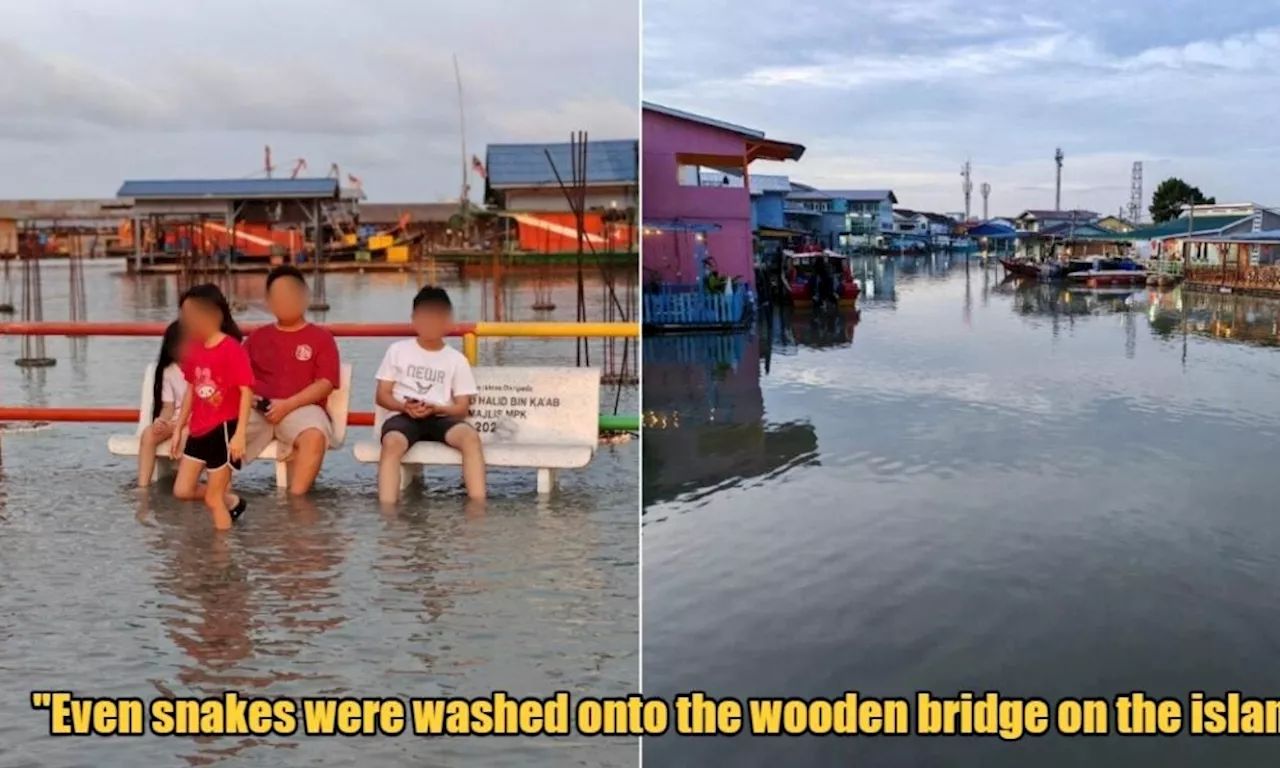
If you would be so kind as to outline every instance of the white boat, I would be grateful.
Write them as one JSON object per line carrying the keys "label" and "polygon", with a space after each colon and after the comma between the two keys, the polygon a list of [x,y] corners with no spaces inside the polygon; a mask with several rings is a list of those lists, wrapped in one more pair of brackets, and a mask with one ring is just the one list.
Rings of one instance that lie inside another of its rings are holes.
{"label": "white boat", "polygon": [[1141,285],[1146,283],[1148,272],[1135,262],[1110,259],[1094,259],[1089,269],[1081,270],[1070,270],[1066,277],[1073,282],[1080,282],[1090,286],[1109,285]]}

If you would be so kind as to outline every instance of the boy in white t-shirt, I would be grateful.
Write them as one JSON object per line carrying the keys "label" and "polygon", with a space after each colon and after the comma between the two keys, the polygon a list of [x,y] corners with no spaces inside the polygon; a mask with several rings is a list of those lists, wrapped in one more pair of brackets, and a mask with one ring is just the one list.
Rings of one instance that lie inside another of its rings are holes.
{"label": "boy in white t-shirt", "polygon": [[382,425],[378,483],[380,501],[393,504],[399,497],[401,460],[412,445],[423,440],[445,443],[461,452],[464,481],[468,496],[477,501],[485,498],[485,463],[479,434],[465,420],[469,414],[471,398],[478,391],[466,356],[445,344],[444,337],[452,323],[452,306],[447,292],[439,287],[425,286],[413,298],[412,323],[417,337],[395,342],[389,347],[377,372],[376,404],[393,413]]}

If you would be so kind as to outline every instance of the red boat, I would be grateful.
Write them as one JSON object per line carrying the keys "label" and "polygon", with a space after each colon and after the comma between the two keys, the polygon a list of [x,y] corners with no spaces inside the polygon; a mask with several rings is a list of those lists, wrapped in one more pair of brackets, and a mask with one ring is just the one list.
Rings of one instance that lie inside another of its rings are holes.
{"label": "red boat", "polygon": [[800,251],[783,250],[784,275],[795,307],[799,308],[812,307],[814,303],[814,293],[821,263],[825,263],[830,273],[836,279],[838,302],[841,307],[853,307],[860,293],[860,288],[853,275],[850,257],[830,250],[813,248]]}
{"label": "red boat", "polygon": [[1022,277],[1039,277],[1040,273],[1039,265],[1029,262],[1007,259],[999,259],[1001,264],[1009,274]]}

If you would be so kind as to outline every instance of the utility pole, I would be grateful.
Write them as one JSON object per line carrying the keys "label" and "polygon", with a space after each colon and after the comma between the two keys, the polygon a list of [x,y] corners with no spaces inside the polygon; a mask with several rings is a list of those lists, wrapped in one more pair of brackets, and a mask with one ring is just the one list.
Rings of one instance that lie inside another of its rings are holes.
{"label": "utility pole", "polygon": [[1055,202],[1055,211],[1061,211],[1061,190],[1062,170],[1064,154],[1061,148],[1057,148],[1054,157],[1056,165]]}
{"label": "utility pole", "polygon": [[1188,220],[1187,243],[1184,252],[1183,274],[1185,279],[1186,273],[1191,261],[1191,250],[1193,247],[1191,240],[1194,230],[1194,212],[1195,202],[1194,198],[1189,198],[1187,202],[1188,210]]}
{"label": "utility pole", "polygon": [[1142,216],[1143,186],[1143,164],[1140,160],[1133,163],[1131,175],[1131,194],[1129,204],[1129,219],[1131,224],[1136,225],[1140,223]]}
{"label": "utility pole", "polygon": [[962,186],[964,197],[964,215],[966,223],[970,217],[972,187],[971,174],[971,163],[967,160],[962,167],[961,174],[963,181]]}

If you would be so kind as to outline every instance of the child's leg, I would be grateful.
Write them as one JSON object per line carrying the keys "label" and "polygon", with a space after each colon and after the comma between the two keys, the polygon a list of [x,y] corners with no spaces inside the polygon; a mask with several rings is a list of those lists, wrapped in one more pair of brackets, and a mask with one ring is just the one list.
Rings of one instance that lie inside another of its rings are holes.
{"label": "child's leg", "polygon": [[486,495],[486,468],[482,445],[479,435],[470,424],[460,423],[449,428],[445,435],[445,443],[461,452],[462,456],[462,466],[465,485],[468,497],[474,500],[483,500]]}
{"label": "child's leg", "polygon": [[400,431],[384,430],[381,446],[378,475],[378,488],[379,500],[384,504],[395,504],[400,494],[401,462],[410,445],[408,438]]}
{"label": "child's leg", "polygon": [[231,482],[232,470],[229,464],[218,469],[209,471],[207,485],[204,495],[205,504],[211,513],[215,529],[222,530],[228,529],[232,526],[231,508],[239,503],[239,498],[229,494]]}
{"label": "child's leg", "polygon": [[200,476],[205,467],[203,462],[183,455],[180,461],[173,489],[175,497],[179,499],[192,501],[202,499],[205,493],[205,489],[199,482]]}
{"label": "child's leg", "polygon": [[138,487],[147,487],[151,484],[154,474],[157,447],[173,436],[173,429],[169,422],[163,421],[156,421],[144,429],[140,437],[138,460]]}

